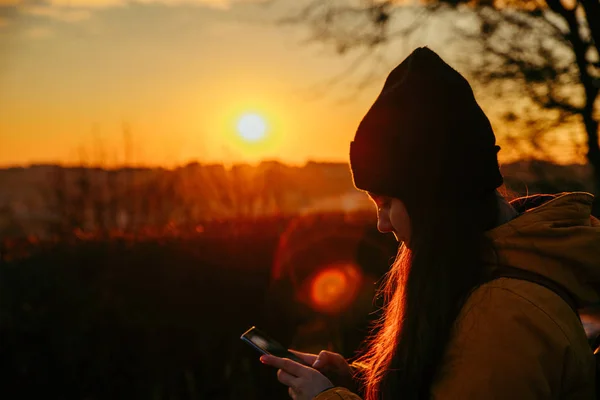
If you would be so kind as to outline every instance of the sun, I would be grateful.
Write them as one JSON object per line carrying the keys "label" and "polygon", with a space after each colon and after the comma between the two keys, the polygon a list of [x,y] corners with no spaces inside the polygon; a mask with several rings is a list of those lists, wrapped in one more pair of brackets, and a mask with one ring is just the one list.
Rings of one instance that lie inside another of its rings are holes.
{"label": "sun", "polygon": [[260,141],[265,138],[267,130],[267,125],[264,118],[257,114],[252,113],[248,113],[241,116],[237,124],[237,130],[241,138],[248,142],[256,142]]}

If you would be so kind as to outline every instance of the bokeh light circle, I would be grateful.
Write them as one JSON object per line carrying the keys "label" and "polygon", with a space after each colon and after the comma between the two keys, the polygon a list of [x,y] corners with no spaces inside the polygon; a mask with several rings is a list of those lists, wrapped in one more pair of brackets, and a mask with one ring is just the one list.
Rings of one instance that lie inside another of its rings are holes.
{"label": "bokeh light circle", "polygon": [[356,265],[348,263],[341,265],[330,265],[320,270],[314,275],[310,281],[310,301],[313,308],[318,311],[325,313],[338,313],[346,309],[353,303],[362,284],[362,275],[359,269]]}

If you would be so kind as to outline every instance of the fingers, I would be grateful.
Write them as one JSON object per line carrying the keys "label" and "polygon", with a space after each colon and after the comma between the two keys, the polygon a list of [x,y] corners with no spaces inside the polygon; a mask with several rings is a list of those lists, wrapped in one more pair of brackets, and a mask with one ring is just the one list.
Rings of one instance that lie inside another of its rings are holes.
{"label": "fingers", "polygon": [[334,366],[340,366],[346,363],[345,359],[339,354],[323,350],[319,354],[315,362],[311,364],[316,369],[329,367]]}
{"label": "fingers", "polygon": [[277,372],[277,377],[279,381],[280,382],[285,385],[291,388],[295,386],[297,382],[298,378],[295,376],[290,374],[284,370],[280,369]]}
{"label": "fingers", "polygon": [[324,350],[317,355],[309,353],[302,352],[295,350],[290,349],[288,350],[296,355],[309,365],[315,367],[315,362],[319,361],[318,366],[324,367],[325,366],[340,365],[344,365],[347,363],[344,358],[344,357],[337,353],[332,352]]}
{"label": "fingers", "polygon": [[288,373],[297,377],[302,376],[306,374],[307,370],[311,371],[311,368],[302,365],[289,359],[276,357],[271,355],[264,355],[260,357],[260,361],[265,364],[272,366],[276,368],[281,369]]}
{"label": "fingers", "polygon": [[289,349],[289,351],[296,355],[305,362],[309,365],[313,365],[313,363],[317,360],[318,356],[316,354],[312,354]]}
{"label": "fingers", "polygon": [[287,386],[290,397],[295,400],[305,400],[312,399],[323,391],[334,386],[330,379],[315,369],[291,360],[270,355],[264,355],[260,357],[260,361],[265,364],[274,367],[278,369],[277,374],[278,381]]}

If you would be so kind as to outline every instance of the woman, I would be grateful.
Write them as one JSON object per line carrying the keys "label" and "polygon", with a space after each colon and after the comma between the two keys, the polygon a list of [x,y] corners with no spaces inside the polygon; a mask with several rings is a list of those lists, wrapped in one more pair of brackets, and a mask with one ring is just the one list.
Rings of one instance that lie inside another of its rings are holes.
{"label": "woman", "polygon": [[[496,141],[491,125],[475,99],[469,83],[430,49],[420,47],[391,72],[380,94],[360,124],[350,150],[350,161],[355,187],[368,193],[377,205],[379,231],[393,233],[402,245],[384,284],[385,306],[383,317],[359,362],[363,396],[366,400],[385,399],[590,399],[594,397],[594,360],[578,316],[558,294],[536,283],[511,278],[490,279],[498,266],[510,266],[536,272],[564,286],[580,307],[600,302],[600,223],[590,215],[593,196],[582,193],[535,197],[509,205],[497,191],[504,181],[498,167]],[[260,357],[263,363],[279,368],[278,377],[294,399],[359,399],[351,379],[352,370],[342,356],[323,351],[319,356],[299,353],[313,368],[271,356]]]}

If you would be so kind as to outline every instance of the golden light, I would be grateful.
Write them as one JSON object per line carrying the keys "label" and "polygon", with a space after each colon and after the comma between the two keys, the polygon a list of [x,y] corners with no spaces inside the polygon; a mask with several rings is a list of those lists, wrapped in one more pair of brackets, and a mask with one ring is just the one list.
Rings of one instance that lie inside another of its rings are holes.
{"label": "golden light", "polygon": [[267,129],[267,125],[263,117],[257,114],[252,113],[248,113],[243,115],[239,120],[237,124],[237,130],[239,134],[245,141],[252,142],[256,142],[261,140],[265,138]]}
{"label": "golden light", "polygon": [[356,266],[349,264],[343,265],[333,265],[317,273],[312,280],[310,287],[310,299],[314,308],[322,312],[329,313],[337,313],[348,307],[355,299],[361,282],[361,275]]}

